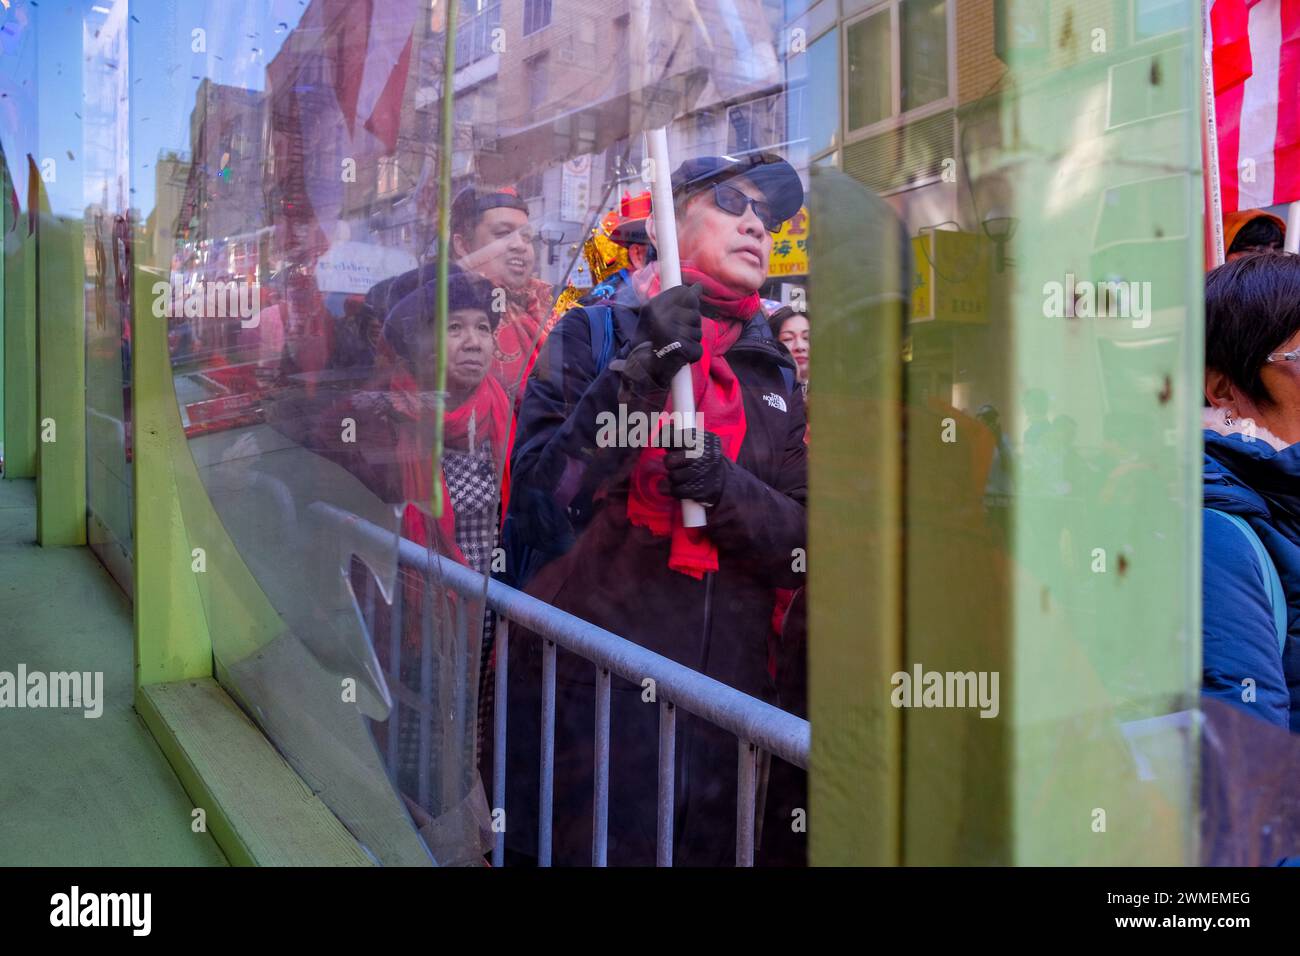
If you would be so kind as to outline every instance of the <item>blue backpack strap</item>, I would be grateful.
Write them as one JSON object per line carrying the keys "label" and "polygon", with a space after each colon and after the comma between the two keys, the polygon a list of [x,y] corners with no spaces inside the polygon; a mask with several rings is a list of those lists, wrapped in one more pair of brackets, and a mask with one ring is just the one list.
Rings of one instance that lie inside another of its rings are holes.
{"label": "blue backpack strap", "polygon": [[1241,516],[1210,508],[1204,510],[1224,517],[1237,527],[1250,543],[1269,591],[1269,602],[1274,618],[1275,631],[1280,654],[1284,651],[1287,634],[1287,605],[1279,576],[1276,567],[1255,530]]}
{"label": "blue backpack strap", "polygon": [[584,307],[590,325],[592,357],[595,364],[595,373],[598,374],[607,367],[613,356],[615,346],[612,308],[602,305],[590,305]]}

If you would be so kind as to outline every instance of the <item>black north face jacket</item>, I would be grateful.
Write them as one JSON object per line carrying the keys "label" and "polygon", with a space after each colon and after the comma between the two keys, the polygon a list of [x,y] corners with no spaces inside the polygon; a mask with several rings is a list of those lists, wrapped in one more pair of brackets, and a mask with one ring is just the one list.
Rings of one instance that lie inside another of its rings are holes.
{"label": "black north face jacket", "polygon": [[[777,703],[766,663],[775,589],[800,587],[804,574],[806,476],[805,409],[788,352],[774,340],[762,315],[753,317],[725,356],[742,385],[747,431],[736,462],[729,462],[721,499],[708,512],[708,532],[719,553],[719,570],[700,580],[668,569],[669,539],[630,524],[626,514],[629,475],[641,449],[599,447],[596,440],[600,411],[662,411],[668,393],[637,395],[625,388],[620,364],[639,316],[639,302],[630,286],[609,302],[613,321],[612,359],[602,370],[592,349],[596,325],[581,307],[566,313],[546,341],[523,398],[512,459],[511,521],[516,535],[543,557],[525,589],[544,601],[753,696]],[[679,709],[677,713],[675,862],[681,866],[734,864],[738,752],[736,738]],[[616,677],[612,680],[608,859],[611,865],[654,865],[655,857],[659,706],[644,700],[644,686]],[[557,864],[591,864],[595,682],[594,665],[560,649],[557,668],[553,861]],[[541,644],[536,634],[510,631],[507,781],[507,846],[527,856],[537,853]]]}

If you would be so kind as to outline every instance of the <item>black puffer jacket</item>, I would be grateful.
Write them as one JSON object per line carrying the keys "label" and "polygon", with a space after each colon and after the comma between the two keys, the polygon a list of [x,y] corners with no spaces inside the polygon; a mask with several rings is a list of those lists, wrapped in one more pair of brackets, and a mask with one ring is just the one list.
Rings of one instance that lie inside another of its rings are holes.
{"label": "black puffer jacket", "polygon": [[[718,550],[720,569],[700,580],[668,569],[669,541],[630,524],[626,515],[628,478],[640,449],[597,447],[597,415],[626,403],[629,411],[662,411],[667,393],[637,396],[626,389],[619,360],[639,317],[639,302],[627,287],[613,300],[614,360],[596,375],[591,322],[582,308],[567,313],[547,339],[523,398],[512,462],[511,518],[538,553],[561,553],[538,571],[526,588],[542,600],[749,694],[775,700],[765,663],[775,590],[803,584],[795,549],[805,548],[806,455],[804,401],[793,381],[793,362],[758,315],[725,355],[742,386],[747,431],[736,462],[729,462],[722,497],[708,513],[708,533]],[[734,862],[738,747],[733,736],[678,710],[675,862],[680,865],[730,865]],[[643,686],[614,677],[611,699],[609,862],[613,865],[654,865],[659,707],[643,700]],[[587,866],[591,861],[595,673],[592,664],[560,650],[557,681],[553,862]],[[522,854],[537,853],[541,646],[535,634],[511,631],[508,742],[507,845]]]}

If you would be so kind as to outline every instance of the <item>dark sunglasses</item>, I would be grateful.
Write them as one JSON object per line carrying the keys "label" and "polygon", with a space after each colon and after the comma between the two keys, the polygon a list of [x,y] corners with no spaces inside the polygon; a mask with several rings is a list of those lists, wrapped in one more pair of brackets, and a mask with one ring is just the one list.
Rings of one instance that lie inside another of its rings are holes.
{"label": "dark sunglasses", "polygon": [[751,198],[739,189],[724,183],[714,183],[713,190],[715,203],[719,209],[736,216],[743,216],[747,208],[752,206],[755,214],[768,233],[777,233],[782,223],[773,210],[770,204],[764,200]]}

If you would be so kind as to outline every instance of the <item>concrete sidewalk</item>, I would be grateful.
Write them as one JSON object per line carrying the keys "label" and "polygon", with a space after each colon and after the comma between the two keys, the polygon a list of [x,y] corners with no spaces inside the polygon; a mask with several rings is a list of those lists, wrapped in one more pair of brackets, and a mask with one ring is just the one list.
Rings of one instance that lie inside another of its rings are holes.
{"label": "concrete sidewalk", "polygon": [[15,673],[22,663],[28,672],[78,671],[103,673],[103,712],[99,718],[86,718],[81,709],[0,709],[0,865],[153,865],[164,866],[225,865],[226,860],[209,834],[191,832],[191,802],[133,706],[133,635],[130,603],[87,547],[46,549],[35,545],[35,492],[32,480],[0,480],[0,672]]}

